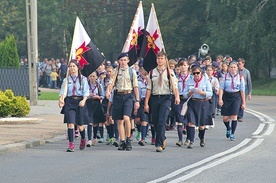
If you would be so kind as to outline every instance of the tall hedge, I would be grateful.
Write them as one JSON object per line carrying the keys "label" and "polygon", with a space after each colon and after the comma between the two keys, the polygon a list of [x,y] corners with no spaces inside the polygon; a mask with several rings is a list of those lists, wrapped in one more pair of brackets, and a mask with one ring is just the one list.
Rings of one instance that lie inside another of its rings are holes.
{"label": "tall hedge", "polygon": [[18,68],[20,67],[19,58],[18,54],[16,41],[13,35],[8,35],[2,43],[0,43],[0,54],[1,52],[0,59],[0,68]]}

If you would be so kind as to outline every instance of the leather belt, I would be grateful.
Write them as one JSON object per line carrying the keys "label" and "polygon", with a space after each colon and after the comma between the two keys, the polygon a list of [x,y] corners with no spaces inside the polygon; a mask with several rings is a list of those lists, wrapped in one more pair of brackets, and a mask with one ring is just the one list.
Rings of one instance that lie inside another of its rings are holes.
{"label": "leather belt", "polygon": [[120,91],[116,90],[116,94],[128,94],[132,93],[132,90]]}
{"label": "leather belt", "polygon": [[170,94],[166,94],[162,95],[150,95],[154,97],[160,97],[158,98],[166,96],[170,96]]}
{"label": "leather belt", "polygon": [[236,94],[240,93],[240,91],[234,92],[230,92],[224,91],[227,93],[232,94]]}
{"label": "leather belt", "polygon": [[181,100],[185,100],[185,97],[182,95],[179,96]]}
{"label": "leather belt", "polygon": [[75,100],[82,100],[84,98],[81,96],[72,96],[68,97],[71,98]]}
{"label": "leather belt", "polygon": [[209,100],[211,99],[204,99],[192,98],[193,101],[204,102]]}
{"label": "leather belt", "polygon": [[94,101],[98,101],[99,99],[88,98],[88,100]]}

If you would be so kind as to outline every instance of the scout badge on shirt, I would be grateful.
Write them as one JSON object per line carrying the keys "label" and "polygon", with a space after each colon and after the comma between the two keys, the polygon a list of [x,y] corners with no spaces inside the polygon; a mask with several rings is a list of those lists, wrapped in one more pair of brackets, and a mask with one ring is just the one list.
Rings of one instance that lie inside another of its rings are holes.
{"label": "scout badge on shirt", "polygon": [[183,105],[181,110],[181,114],[183,117],[186,113],[188,108],[188,101],[191,99],[192,95],[191,95]]}

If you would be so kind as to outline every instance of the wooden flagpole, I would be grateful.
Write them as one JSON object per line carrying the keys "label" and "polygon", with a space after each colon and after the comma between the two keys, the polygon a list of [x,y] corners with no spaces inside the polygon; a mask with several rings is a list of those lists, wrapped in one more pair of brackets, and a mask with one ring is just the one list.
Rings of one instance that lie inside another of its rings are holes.
{"label": "wooden flagpole", "polygon": [[[166,53],[164,44],[161,33],[160,28],[159,26],[157,17],[156,13],[153,2],[152,5],[151,3],[153,9],[154,15],[156,21],[158,34],[159,34],[162,46],[162,50]],[[168,69],[170,81],[172,88],[173,92],[175,89],[175,85],[174,78],[172,76],[171,71],[169,67],[168,58],[166,58],[166,64]]]}
{"label": "wooden flagpole", "polygon": [[78,17],[77,16],[76,21],[74,31],[72,42],[71,48],[67,64],[67,68],[66,77],[63,79],[66,79],[66,81],[63,88],[63,91],[62,98],[60,99],[64,100],[67,95],[68,82],[69,70],[69,65],[68,65],[72,57],[73,47],[74,39],[76,39],[75,37],[75,33],[77,22]]}
{"label": "wooden flagpole", "polygon": [[[130,45],[130,41],[132,40],[132,35],[134,27],[134,26],[136,22],[139,17],[138,18],[139,9],[142,8],[142,1],[139,2],[134,18],[134,19],[130,28],[130,30],[128,34],[128,36],[125,43],[123,48],[122,51],[122,52],[126,52],[129,50],[127,50]],[[113,88],[115,83],[115,81],[117,77],[119,70],[120,66],[118,66],[115,70],[114,74],[112,76],[112,81],[111,85],[112,87],[110,88]]]}

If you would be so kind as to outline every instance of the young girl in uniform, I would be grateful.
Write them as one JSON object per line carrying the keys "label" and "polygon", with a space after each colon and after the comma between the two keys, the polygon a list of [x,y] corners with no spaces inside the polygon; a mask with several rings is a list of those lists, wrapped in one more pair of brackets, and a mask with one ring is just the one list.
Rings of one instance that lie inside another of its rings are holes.
{"label": "young girl in uniform", "polygon": [[211,127],[214,127],[215,125],[214,119],[215,117],[216,108],[218,99],[219,85],[218,79],[213,75],[214,70],[213,66],[210,65],[206,67],[206,72],[208,76],[208,78],[212,86],[213,95],[211,99],[209,110],[208,118],[206,126],[206,129],[209,129],[209,125],[211,125]]}
{"label": "young girl in uniform", "polygon": [[[114,145],[112,144],[116,141],[115,140],[114,136],[115,130],[114,120],[112,120],[111,116],[107,115],[107,108],[109,100],[105,97],[103,100],[103,105],[106,118],[106,127],[109,138],[107,143],[105,144],[108,145]],[[104,79],[104,97],[106,92],[106,91],[108,84],[110,81],[112,74],[114,70],[114,68],[110,65],[108,66],[106,66],[106,77]]]}
{"label": "young girl in uniform", "polygon": [[[223,117],[223,121],[226,127],[226,137],[231,139],[231,141],[235,140],[235,133],[237,125],[237,116],[240,108],[245,109],[245,87],[244,78],[240,75],[238,73],[238,66],[237,62],[234,60],[229,63],[229,73],[226,74],[222,79],[220,83],[219,96],[219,105],[223,107],[222,108],[221,113]],[[230,127],[230,122],[229,122],[230,118],[232,120],[231,125]]]}
{"label": "young girl in uniform", "polygon": [[[230,64],[226,61],[223,61],[221,64],[221,70],[218,72],[217,77],[219,82],[220,84],[220,82],[225,76],[228,72],[228,64]],[[221,105],[220,107],[218,103],[217,108],[217,115],[220,115],[221,109]]]}
{"label": "young girl in uniform", "polygon": [[182,107],[186,100],[183,95],[183,94],[185,87],[187,81],[191,76],[188,70],[189,68],[188,61],[186,60],[180,60],[178,64],[178,65],[180,68],[180,73],[179,73],[177,78],[178,82],[178,90],[180,97],[180,103],[179,105],[173,104],[172,109],[174,112],[176,118],[177,130],[179,140],[176,143],[177,146],[181,147],[183,144],[183,133],[182,135],[183,127],[183,123],[186,124],[187,124],[187,120],[186,115],[184,116],[181,115],[181,111]]}
{"label": "young girl in uniform", "polygon": [[64,122],[67,123],[68,131],[67,129],[69,142],[67,152],[73,152],[75,147],[73,142],[74,138],[74,125],[77,125],[81,136],[81,141],[79,147],[82,151],[85,147],[86,142],[85,137],[85,130],[83,125],[88,123],[88,112],[86,104],[87,97],[89,96],[89,90],[88,85],[87,78],[81,75],[80,66],[78,60],[71,60],[69,63],[69,73],[68,77],[63,80],[62,88],[60,92],[59,107],[63,107],[64,117]]}
{"label": "young girl in uniform", "polygon": [[147,83],[148,83],[147,78],[148,74],[144,69],[142,66],[139,70],[140,72],[140,76],[138,79],[139,92],[140,100],[140,106],[137,112],[137,114],[135,120],[138,128],[140,127],[141,138],[138,143],[141,146],[145,146],[145,140],[147,132],[147,127],[149,120],[149,114],[145,113],[144,112],[144,103],[146,91]]}
{"label": "young girl in uniform", "polygon": [[[90,147],[96,145],[97,129],[99,123],[104,121],[104,114],[103,109],[101,103],[103,98],[103,90],[102,85],[100,85],[97,81],[98,77],[96,72],[94,72],[89,75],[88,87],[89,85],[89,97],[86,102],[89,110],[89,123],[87,129],[88,137],[88,141],[86,145],[88,147]],[[93,142],[92,139],[92,124],[93,126]]]}

